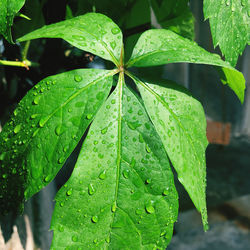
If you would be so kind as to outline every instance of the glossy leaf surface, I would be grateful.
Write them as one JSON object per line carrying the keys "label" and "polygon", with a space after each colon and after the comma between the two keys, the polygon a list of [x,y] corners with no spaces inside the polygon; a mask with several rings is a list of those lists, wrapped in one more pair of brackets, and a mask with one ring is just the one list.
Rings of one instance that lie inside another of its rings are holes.
{"label": "glossy leaf surface", "polygon": [[20,42],[33,39],[42,38],[61,38],[65,40],[74,46],[80,49],[90,52],[103,58],[111,61],[118,65],[122,48],[122,34],[118,26],[109,18],[101,14],[93,13],[89,13],[84,15],[76,17],[57,23],[42,27],[42,28],[34,31],[18,39],[19,43]]}
{"label": "glossy leaf surface", "polygon": [[213,43],[215,47],[219,45],[220,48],[226,60],[230,62],[234,66],[236,65],[237,61],[239,55],[241,55],[247,43],[250,43],[250,4],[249,0],[220,0],[222,1],[214,0],[204,0],[204,15],[206,19],[209,19],[211,31],[213,39]]}
{"label": "glossy leaf surface", "polygon": [[137,85],[139,89],[147,111],[162,141],[166,151],[172,163],[178,174],[178,178],[189,194],[196,208],[201,212],[205,231],[207,227],[207,218],[205,193],[206,183],[206,172],[205,151],[208,143],[206,136],[206,121],[203,109],[200,103],[179,86],[172,82],[168,82],[152,84],[136,80]]}
{"label": "glossy leaf surface", "polygon": [[76,146],[97,111],[108,95],[112,84],[112,71],[89,69],[82,69],[68,72],[46,78],[39,83],[22,99],[9,122],[3,128],[0,138],[0,159],[1,166],[0,170],[1,190],[0,188],[1,208],[0,213],[11,208],[18,208],[24,197],[29,198],[52,180]]}
{"label": "glossy leaf surface", "polygon": [[239,75],[238,78],[241,79],[241,82],[237,83],[237,89],[235,88],[236,84],[235,82],[232,82],[232,78],[228,78],[227,82],[232,90],[236,93],[241,102],[244,100],[244,96],[245,82],[244,78],[240,72],[235,69],[228,63],[222,60],[219,55],[210,53],[205,50],[196,44],[196,43],[182,37],[169,30],[149,30],[143,33],[137,43],[133,51],[131,58],[127,64],[129,67],[134,66],[141,67],[161,65],[171,63],[177,63],[182,62],[213,65],[222,67],[227,69],[227,72],[234,71],[233,75]]}
{"label": "glossy leaf surface", "polygon": [[0,34],[2,34],[8,42],[12,42],[13,44],[11,33],[11,27],[13,23],[13,20],[18,11],[21,9],[25,2],[25,0],[1,0],[0,3]]}
{"label": "glossy leaf surface", "polygon": [[74,170],[69,180],[60,190],[56,198],[56,205],[53,217],[52,226],[54,233],[52,249],[63,249],[67,247],[71,249],[151,249],[155,248],[164,249],[171,239],[173,228],[173,224],[176,220],[178,208],[178,199],[169,162],[160,140],[142,105],[129,89],[125,86],[121,76],[120,80],[115,90],[101,108],[91,126],[83,145]]}

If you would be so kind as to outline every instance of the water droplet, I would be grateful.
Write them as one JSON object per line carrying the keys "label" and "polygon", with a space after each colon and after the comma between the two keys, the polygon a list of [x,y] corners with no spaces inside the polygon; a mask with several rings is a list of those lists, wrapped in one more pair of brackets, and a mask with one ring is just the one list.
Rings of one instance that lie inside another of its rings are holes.
{"label": "water droplet", "polygon": [[91,220],[93,223],[97,223],[98,221],[98,216],[92,216]]}
{"label": "water droplet", "polygon": [[21,124],[17,125],[14,129],[14,133],[17,134],[21,129]]}
{"label": "water droplet", "polygon": [[169,193],[169,188],[167,188],[163,190],[162,194],[163,196],[167,196]]}
{"label": "water droplet", "polygon": [[57,127],[56,125],[55,131],[56,135],[60,136],[58,135],[60,135],[62,131],[61,129],[62,127],[60,123]]}
{"label": "water droplet", "polygon": [[138,112],[139,117],[140,116],[144,114],[143,113],[140,109]]}
{"label": "water droplet", "polygon": [[45,118],[46,117],[42,118],[41,118],[39,122],[39,126],[41,127],[45,127],[44,126],[48,119],[47,117]]}
{"label": "water droplet", "polygon": [[70,109],[69,107],[68,112],[71,113],[72,111],[71,107]]}
{"label": "water droplet", "polygon": [[151,183],[151,179],[147,179],[145,182],[146,184],[150,184]]}
{"label": "water droplet", "polygon": [[95,192],[96,191],[93,185],[94,184],[89,184],[88,187],[88,191],[89,195],[93,195]]}
{"label": "water droplet", "polygon": [[50,180],[50,176],[48,174],[44,179],[45,182],[49,182]]}
{"label": "water droplet", "polygon": [[83,78],[79,75],[76,75],[75,74],[74,79],[76,82],[80,82],[82,79]]}
{"label": "water droplet", "polygon": [[229,6],[230,2],[230,0],[226,0],[226,5]]}
{"label": "water droplet", "polygon": [[64,202],[61,202],[60,205],[62,208],[64,206]]}
{"label": "water droplet", "polygon": [[112,104],[115,104],[116,102],[115,98],[114,100],[113,98],[111,101]]}
{"label": "water droplet", "polygon": [[151,203],[147,203],[149,204],[146,204],[145,209],[147,213],[151,214],[155,212],[155,210]]}
{"label": "water droplet", "polygon": [[112,203],[111,210],[113,212],[117,211],[116,210],[116,203],[114,203],[113,205]]}
{"label": "water droplet", "polygon": [[61,164],[64,162],[64,157],[60,157],[58,160],[58,163]]}
{"label": "water droplet", "polygon": [[144,141],[142,134],[139,134],[139,142],[141,143],[145,142]]}
{"label": "water droplet", "polygon": [[78,237],[74,235],[73,237],[72,235],[72,240],[73,242],[77,242],[78,238]]}
{"label": "water droplet", "polygon": [[101,130],[102,135],[103,134],[106,134],[108,129],[107,127]]}
{"label": "water droplet", "polygon": [[72,193],[72,189],[73,188],[69,189],[66,193],[67,196],[70,196]]}
{"label": "water droplet", "polygon": [[116,47],[116,42],[114,41],[113,40],[110,44],[111,48],[114,50]]}
{"label": "water droplet", "polygon": [[93,114],[87,114],[86,118],[89,120],[93,117]]}
{"label": "water droplet", "polygon": [[93,242],[94,243],[96,244],[97,243],[97,239],[94,239]]}
{"label": "water droplet", "polygon": [[38,96],[34,98],[33,103],[33,104],[37,105],[39,103],[40,97],[41,96]]}
{"label": "water droplet", "polygon": [[111,29],[112,34],[116,35],[117,34],[121,31],[120,30],[118,27],[115,27]]}
{"label": "water droplet", "polygon": [[148,153],[152,152],[151,151],[151,150],[147,144],[145,146],[147,154]]}
{"label": "water droplet", "polygon": [[108,243],[110,243],[110,237],[108,237],[104,240]]}
{"label": "water droplet", "polygon": [[104,180],[106,177],[106,171],[105,170],[103,171],[99,174],[99,179]]}
{"label": "water droplet", "polygon": [[2,177],[4,179],[6,179],[8,175],[7,174],[3,174]]}
{"label": "water droplet", "polygon": [[129,170],[124,170],[122,174],[123,174],[124,178],[128,179],[129,177]]}
{"label": "water droplet", "polygon": [[68,148],[68,146],[66,146],[63,148],[63,152],[67,152]]}
{"label": "water droplet", "polygon": [[246,0],[241,0],[241,5],[244,6],[246,5]]}

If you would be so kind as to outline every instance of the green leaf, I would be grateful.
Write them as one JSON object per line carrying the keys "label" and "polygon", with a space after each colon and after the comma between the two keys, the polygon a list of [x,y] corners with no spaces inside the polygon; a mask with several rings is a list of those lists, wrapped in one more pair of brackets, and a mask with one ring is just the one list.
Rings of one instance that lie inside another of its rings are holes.
{"label": "green leaf", "polygon": [[93,13],[89,13],[82,16],[75,17],[70,19],[43,27],[28,34],[18,39],[19,43],[20,42],[33,39],[42,38],[61,38],[65,40],[74,46],[80,49],[90,52],[103,58],[114,62],[118,67],[122,48],[122,34],[118,26],[109,18],[101,14]]}
{"label": "green leaf", "polygon": [[209,19],[213,41],[214,46],[219,46],[226,60],[230,62],[234,66],[236,65],[239,55],[241,55],[246,45],[246,44],[250,42],[250,2],[247,0],[204,0],[204,13],[205,19]]}
{"label": "green leaf", "polygon": [[154,12],[156,16],[158,22],[161,26],[162,28],[169,29],[182,36],[190,39],[193,40],[195,35],[194,30],[194,20],[195,20],[189,7],[189,1],[187,0],[181,0],[177,1],[173,0],[164,1],[154,0],[150,0]]}
{"label": "green leaf", "polygon": [[206,136],[206,121],[203,109],[200,103],[184,90],[173,82],[164,82],[158,85],[148,83],[135,79],[145,105],[147,111],[163,143],[165,149],[172,163],[178,174],[178,178],[189,194],[196,208],[201,212],[205,231],[207,228],[207,217],[205,193],[206,183],[206,174],[205,151],[208,143]]}
{"label": "green leaf", "polygon": [[[237,83],[233,82],[234,79],[230,77],[226,79],[227,82],[232,89],[236,94],[242,102],[244,98],[245,81],[242,73],[233,68],[229,63],[222,60],[219,55],[210,53],[205,50],[197,45],[196,43],[182,37],[169,30],[160,29],[158,30],[149,30],[143,33],[139,39],[134,49],[131,57],[127,65],[129,67],[134,66],[141,67],[161,65],[171,63],[184,62],[202,64],[206,64],[218,66],[226,68],[226,72],[234,72],[232,74],[242,80]],[[237,85],[237,88],[234,87]]]}
{"label": "green leaf", "polygon": [[91,126],[88,134],[84,142],[74,170],[69,180],[59,191],[56,197],[56,205],[52,221],[52,227],[54,234],[52,249],[66,249],[64,248],[74,249],[78,247],[82,249],[164,249],[171,239],[173,228],[173,224],[176,220],[178,209],[178,199],[169,162],[160,140],[143,107],[140,102],[124,84],[123,75],[121,75],[117,87],[99,111]]}
{"label": "green leaf", "polygon": [[8,42],[13,43],[12,37],[11,34],[11,27],[13,23],[13,20],[18,11],[21,9],[25,2],[25,0],[1,0],[0,3],[0,34],[2,34]]}
{"label": "green leaf", "polygon": [[78,143],[97,111],[108,95],[112,84],[112,75],[115,71],[111,71],[92,69],[79,69],[46,78],[40,82],[22,99],[9,122],[4,126],[0,136],[0,164],[1,162],[0,175],[1,184],[0,193],[0,197],[4,202],[0,201],[0,214],[11,209],[17,210],[24,197],[26,200],[49,183],[55,176]]}

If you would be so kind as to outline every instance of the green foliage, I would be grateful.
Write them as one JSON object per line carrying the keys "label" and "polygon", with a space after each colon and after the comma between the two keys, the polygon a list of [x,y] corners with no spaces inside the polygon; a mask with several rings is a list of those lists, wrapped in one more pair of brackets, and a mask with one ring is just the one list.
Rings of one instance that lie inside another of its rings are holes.
{"label": "green foliage", "polygon": [[[245,81],[242,73],[233,68],[230,64],[224,61],[216,54],[212,54],[200,47],[194,42],[184,38],[174,33],[169,30],[161,29],[156,30],[149,30],[143,33],[135,46],[131,57],[127,65],[129,67],[133,66],[140,67],[161,65],[170,63],[185,62],[193,63],[214,65],[223,67],[228,74],[225,74],[226,80],[222,83],[227,83],[230,87],[236,94],[242,103],[244,99]],[[235,78],[231,77],[233,75],[240,81],[234,82]]]}
{"label": "green foliage", "polygon": [[236,65],[237,61],[239,55],[241,55],[247,43],[250,44],[250,2],[247,0],[204,0],[204,15],[206,19],[210,18],[209,19],[213,41],[215,48],[218,44],[221,50],[227,61],[228,61],[234,66]]}
{"label": "green foliage", "polygon": [[[23,202],[44,187],[54,178],[76,146],[86,131],[86,135],[77,162],[70,178],[58,192],[51,228],[55,231],[51,249],[125,249],[165,249],[172,237],[174,223],[177,219],[178,207],[178,198],[170,165],[170,161],[177,172],[179,180],[184,186],[197,209],[201,213],[204,227],[207,231],[205,150],[207,146],[205,116],[201,105],[187,90],[168,80],[147,81],[129,72],[128,67],[144,67],[183,62],[214,65],[219,69],[223,83],[229,85],[243,103],[244,97],[245,81],[243,75],[217,55],[209,53],[192,41],[177,34],[193,39],[193,18],[188,6],[188,1],[170,1],[152,0],[151,3],[157,18],[161,25],[172,30],[162,29],[148,30],[141,35],[133,50],[131,58],[124,63],[123,37],[120,28],[109,18],[103,14],[91,13],[73,18],[76,13],[70,2],[67,8],[67,20],[45,26],[19,38],[19,42],[40,38],[61,38],[79,49],[90,52],[114,63],[116,67],[112,70],[88,69],[79,69],[48,77],[35,85],[19,103],[10,120],[4,127],[0,135],[0,214],[21,208]],[[126,29],[135,28],[136,13],[143,7],[143,1],[116,1],[121,8],[130,7],[131,12],[126,14],[124,19],[116,17],[117,11],[107,7],[110,1],[98,1],[93,7],[88,0],[85,5],[77,1],[78,11],[83,12],[91,6],[97,10],[103,8],[113,16]],[[143,25],[149,20],[150,6],[146,4],[143,20],[139,20],[136,25]],[[129,49],[124,51],[129,53],[137,35],[130,40],[125,39]],[[28,6],[39,2],[26,1]],[[131,79],[124,78],[125,74]],[[119,73],[119,78],[114,75]]]}
{"label": "green foliage", "polygon": [[9,42],[13,42],[12,40],[11,31],[11,27],[13,23],[13,20],[18,11],[21,9],[25,2],[25,0],[1,0],[0,5],[0,34],[2,34]]}

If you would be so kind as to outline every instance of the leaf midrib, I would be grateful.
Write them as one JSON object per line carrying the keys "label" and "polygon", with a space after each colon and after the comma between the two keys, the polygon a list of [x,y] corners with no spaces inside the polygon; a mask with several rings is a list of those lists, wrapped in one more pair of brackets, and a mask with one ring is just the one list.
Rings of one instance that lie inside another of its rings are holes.
{"label": "leaf midrib", "polygon": [[194,146],[193,142],[191,138],[187,133],[182,124],[178,118],[170,108],[162,99],[159,95],[146,84],[145,84],[138,79],[137,80],[138,82],[151,93],[156,97],[158,101],[159,101],[167,108],[179,125],[190,142],[192,149],[193,147],[194,154],[200,166],[202,166],[201,162],[200,161]]}
{"label": "leaf midrib", "polygon": [[[131,67],[135,65],[134,64],[146,57],[151,56],[158,53],[163,54],[161,53],[175,52],[178,50],[156,50],[154,51],[148,52],[133,59],[127,63],[127,67]],[[204,64],[208,64],[208,62],[201,61],[197,63],[197,61],[195,62],[189,61],[191,60],[185,60],[187,61],[181,60],[183,61],[172,61],[166,62],[160,65],[172,63],[189,63]],[[211,65],[223,67],[230,68],[228,69],[236,70],[221,59],[221,63],[219,62],[213,62],[209,64]],[[212,54],[210,55],[209,53],[209,56],[212,56]],[[218,59],[220,60],[219,57]]]}

